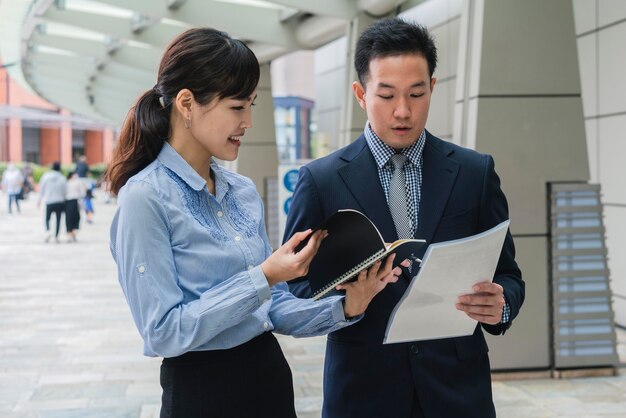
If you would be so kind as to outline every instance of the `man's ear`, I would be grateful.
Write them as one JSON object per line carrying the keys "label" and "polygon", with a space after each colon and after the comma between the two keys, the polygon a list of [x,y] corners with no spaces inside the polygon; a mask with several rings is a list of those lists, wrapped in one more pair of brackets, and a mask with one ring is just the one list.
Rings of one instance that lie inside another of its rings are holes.
{"label": "man's ear", "polygon": [[359,104],[362,109],[366,110],[365,95],[365,89],[363,85],[358,81],[354,81],[352,85],[353,92],[355,97]]}
{"label": "man's ear", "polygon": [[187,120],[191,118],[192,107],[195,102],[194,96],[192,92],[188,89],[181,89],[178,93],[174,101],[175,105],[177,109],[183,117]]}
{"label": "man's ear", "polygon": [[437,80],[437,78],[435,77],[431,77],[430,83],[430,87],[431,93],[432,93]]}

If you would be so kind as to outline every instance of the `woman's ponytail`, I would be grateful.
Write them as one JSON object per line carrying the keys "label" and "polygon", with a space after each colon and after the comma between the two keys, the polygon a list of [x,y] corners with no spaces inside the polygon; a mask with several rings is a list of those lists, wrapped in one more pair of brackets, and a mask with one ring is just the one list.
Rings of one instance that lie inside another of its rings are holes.
{"label": "woman's ponytail", "polygon": [[128,179],[151,163],[158,155],[169,136],[171,107],[155,86],[143,94],[137,101],[133,108],[131,108],[125,120],[120,134],[119,141],[114,151],[111,162],[105,175],[110,184],[110,190],[116,195]]}

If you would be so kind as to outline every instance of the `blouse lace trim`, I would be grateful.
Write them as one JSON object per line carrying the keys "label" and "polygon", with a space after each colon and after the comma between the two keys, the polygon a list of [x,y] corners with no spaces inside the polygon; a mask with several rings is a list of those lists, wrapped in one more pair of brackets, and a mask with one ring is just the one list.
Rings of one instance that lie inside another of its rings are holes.
{"label": "blouse lace trim", "polygon": [[[170,168],[164,167],[166,173],[177,185],[185,208],[211,235],[214,239],[225,242],[230,240],[230,238],[220,225],[216,216],[210,205],[207,193],[206,188],[197,191],[192,188],[174,172]],[[232,225],[235,230],[249,238],[257,235],[257,226],[254,220],[246,211],[242,210],[242,206],[230,190],[224,195],[224,204]]]}

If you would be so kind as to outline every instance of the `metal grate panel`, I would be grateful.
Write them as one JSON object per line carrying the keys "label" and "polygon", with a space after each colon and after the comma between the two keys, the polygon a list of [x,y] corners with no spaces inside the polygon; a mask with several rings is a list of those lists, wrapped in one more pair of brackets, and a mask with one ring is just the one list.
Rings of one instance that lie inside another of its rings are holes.
{"label": "metal grate panel", "polygon": [[616,339],[611,302],[611,296],[601,201],[599,185],[581,183],[559,184],[552,184],[550,197],[551,211],[552,298],[554,319],[553,336],[554,368],[613,366],[617,365]]}

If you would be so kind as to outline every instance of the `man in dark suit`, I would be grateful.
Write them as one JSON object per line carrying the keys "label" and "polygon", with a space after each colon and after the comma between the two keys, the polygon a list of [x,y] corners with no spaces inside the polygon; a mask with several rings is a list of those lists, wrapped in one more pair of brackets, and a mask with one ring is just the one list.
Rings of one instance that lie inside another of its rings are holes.
{"label": "man in dark suit", "polygon": [[[302,168],[287,222],[285,237],[318,224],[338,209],[351,208],[363,211],[377,226],[388,243],[404,234],[402,224],[408,227],[408,235],[425,239],[427,244],[466,237],[486,230],[508,219],[508,207],[491,157],[436,138],[425,130],[431,95],[437,79],[432,77],[436,64],[436,47],[426,28],[397,19],[378,20],[361,34],[355,51],[355,64],[359,80],[353,83],[354,96],[369,118],[364,133],[351,144]],[[495,417],[487,345],[481,330],[494,334],[504,334],[519,311],[524,299],[524,283],[514,257],[515,252],[512,236],[508,232],[492,282],[486,279],[459,299],[455,307],[479,322],[472,336],[386,345],[382,343],[390,313],[408,287],[410,276],[389,285],[372,300],[363,318],[356,324],[328,335],[325,362],[323,416],[328,418]],[[307,281],[301,280],[290,285],[292,292],[301,297],[310,297]],[[404,221],[394,213],[399,189],[403,189]],[[404,188],[398,187],[393,166],[399,166]],[[437,318],[432,318],[432,326],[437,327]],[[400,164],[395,154],[402,154]]]}

